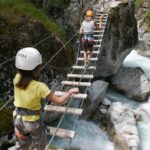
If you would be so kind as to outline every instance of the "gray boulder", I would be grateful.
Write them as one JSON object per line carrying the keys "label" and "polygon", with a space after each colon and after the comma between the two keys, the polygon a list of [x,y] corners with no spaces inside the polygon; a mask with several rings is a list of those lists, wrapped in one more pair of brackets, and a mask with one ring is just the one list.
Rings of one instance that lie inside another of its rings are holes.
{"label": "gray boulder", "polygon": [[96,110],[96,109],[102,101],[104,99],[105,95],[108,85],[108,83],[103,81],[98,80],[94,82],[93,82],[91,86],[89,88],[87,94],[88,92],[88,96],[86,101],[85,99],[85,103],[83,107],[84,107],[84,111],[82,116],[84,119],[88,119]]}
{"label": "gray boulder", "polygon": [[101,47],[101,52],[98,57],[98,61],[96,67],[96,71],[94,72],[94,76],[97,77],[108,77],[117,73],[118,70],[121,66],[124,59],[129,53],[132,49],[132,47],[136,45],[138,40],[137,25],[136,20],[134,14],[134,6],[132,3],[131,7],[128,7],[128,4],[124,3],[123,4],[119,4],[118,7],[115,7],[110,10],[108,17],[108,19],[104,35],[103,40]]}
{"label": "gray boulder", "polygon": [[143,101],[144,100],[149,96],[150,92],[150,81],[148,81],[145,75],[141,69],[139,68],[121,68],[118,73],[111,78],[111,82],[112,86],[116,88],[118,90],[124,93],[125,93],[126,96],[132,99]]}
{"label": "gray boulder", "polygon": [[114,143],[115,150],[129,150],[133,149],[134,150],[138,150],[139,148],[139,140],[138,131],[136,125],[136,121],[134,117],[134,112],[123,105],[119,102],[116,102],[111,104],[108,110],[108,113],[110,118],[109,122],[110,121],[107,126],[107,130]]}

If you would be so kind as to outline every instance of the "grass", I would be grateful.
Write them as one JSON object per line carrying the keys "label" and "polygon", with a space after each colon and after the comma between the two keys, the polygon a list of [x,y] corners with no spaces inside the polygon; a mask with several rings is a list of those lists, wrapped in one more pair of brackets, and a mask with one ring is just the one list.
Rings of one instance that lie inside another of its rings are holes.
{"label": "grass", "polygon": [[11,131],[13,128],[12,116],[12,112],[9,110],[5,108],[4,109],[0,111],[0,121],[1,119],[0,124],[0,133],[5,132]]}
{"label": "grass", "polygon": [[[142,8],[143,3],[148,2],[150,1],[148,0],[135,0],[135,7],[136,13],[141,6]],[[150,7],[149,5],[149,9],[148,14],[147,12],[144,16],[147,24],[150,26]]]}
{"label": "grass", "polygon": [[3,106],[5,102],[1,99],[0,100],[0,107],[2,107]]}
{"label": "grass", "polygon": [[[11,22],[11,24],[14,23],[14,24],[24,15],[29,16],[35,18],[35,19],[40,21],[51,33],[55,33],[63,42],[64,44],[67,40],[67,38],[65,33],[63,29],[51,18],[46,15],[41,9],[37,9],[34,5],[26,0],[0,0],[0,13],[1,11],[5,14],[4,15],[8,17]],[[67,46],[66,44],[67,49],[65,49],[66,55],[69,59],[72,52],[72,44],[70,43],[69,42]],[[10,15],[11,11],[12,13],[17,15]],[[17,16],[19,15],[20,17]]]}
{"label": "grass", "polygon": [[141,7],[145,0],[135,0],[135,7],[136,11]]}
{"label": "grass", "polygon": [[150,27],[150,9],[149,7],[149,12],[145,15],[146,21],[146,22]]}
{"label": "grass", "polygon": [[61,29],[60,30],[60,26],[51,18],[50,18],[47,16],[45,14],[42,10],[38,9],[32,4],[28,2],[25,0],[0,0],[0,9],[5,8],[10,8],[17,13],[22,13],[26,15],[31,16],[35,18],[41,22],[42,22],[43,25],[47,27],[50,32],[57,32],[56,35],[59,35],[57,36],[61,37],[61,39],[65,40],[66,38],[65,32]]}

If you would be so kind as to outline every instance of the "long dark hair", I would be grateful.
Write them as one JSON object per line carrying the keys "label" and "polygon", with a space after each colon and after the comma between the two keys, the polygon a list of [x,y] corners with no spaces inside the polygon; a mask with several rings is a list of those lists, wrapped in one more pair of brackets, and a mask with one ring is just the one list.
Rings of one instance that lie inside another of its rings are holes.
{"label": "long dark hair", "polygon": [[21,75],[21,77],[17,84],[15,85],[19,88],[25,90],[28,86],[32,80],[38,80],[37,77],[37,76],[39,73],[40,72],[39,69],[41,65],[37,66],[34,70],[29,71],[18,69],[17,68],[17,72]]}

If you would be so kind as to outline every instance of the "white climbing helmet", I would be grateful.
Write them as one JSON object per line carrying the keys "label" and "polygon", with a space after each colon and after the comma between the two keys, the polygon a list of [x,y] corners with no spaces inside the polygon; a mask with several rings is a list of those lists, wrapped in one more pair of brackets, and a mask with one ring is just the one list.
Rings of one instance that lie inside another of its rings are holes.
{"label": "white climbing helmet", "polygon": [[37,49],[31,47],[28,47],[24,48],[18,51],[16,55],[15,62],[15,64],[16,68],[24,70],[32,70],[36,68],[36,66],[39,66],[37,65],[42,64],[42,59],[41,55]]}

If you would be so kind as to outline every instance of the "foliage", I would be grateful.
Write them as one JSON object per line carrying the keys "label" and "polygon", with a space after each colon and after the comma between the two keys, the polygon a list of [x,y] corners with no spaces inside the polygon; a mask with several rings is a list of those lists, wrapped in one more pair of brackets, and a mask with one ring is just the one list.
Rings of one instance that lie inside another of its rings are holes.
{"label": "foliage", "polygon": [[0,100],[0,107],[2,107],[3,106],[5,102],[1,99]]}
{"label": "foliage", "polygon": [[67,6],[68,5],[70,1],[68,0],[49,0],[47,5],[46,10],[47,11],[49,15],[53,16],[60,13],[61,14]]}
{"label": "foliage", "polygon": [[69,0],[50,0],[49,2],[48,0],[49,6],[57,8],[64,8],[69,4]]}
{"label": "foliage", "polygon": [[[8,7],[12,9],[17,13],[23,13],[27,15],[32,16],[39,20],[40,21],[48,28],[50,32],[57,32],[57,35],[61,37],[63,39],[65,39],[65,34],[63,30],[61,29],[60,28],[56,22],[52,19],[45,15],[45,14],[42,10],[38,9],[32,4],[28,2],[25,0],[0,0],[0,9],[5,7],[6,8]],[[58,33],[58,29],[60,29],[59,31]]]}
{"label": "foliage", "polygon": [[0,124],[0,133],[11,131],[12,131],[13,127],[12,118],[12,112],[9,110],[5,108],[1,110],[0,113],[0,121],[1,119]]}
{"label": "foliage", "polygon": [[[149,2],[149,0],[135,0],[135,8],[137,12],[138,10],[138,9],[142,7],[142,6],[145,2]],[[149,9],[148,13],[145,14],[146,23],[149,25],[150,25],[150,6]]]}
{"label": "foliage", "polygon": [[149,11],[146,15],[146,22],[150,27],[150,9],[149,7]]}
{"label": "foliage", "polygon": [[135,0],[135,7],[136,11],[141,7],[144,2],[144,0]]}

